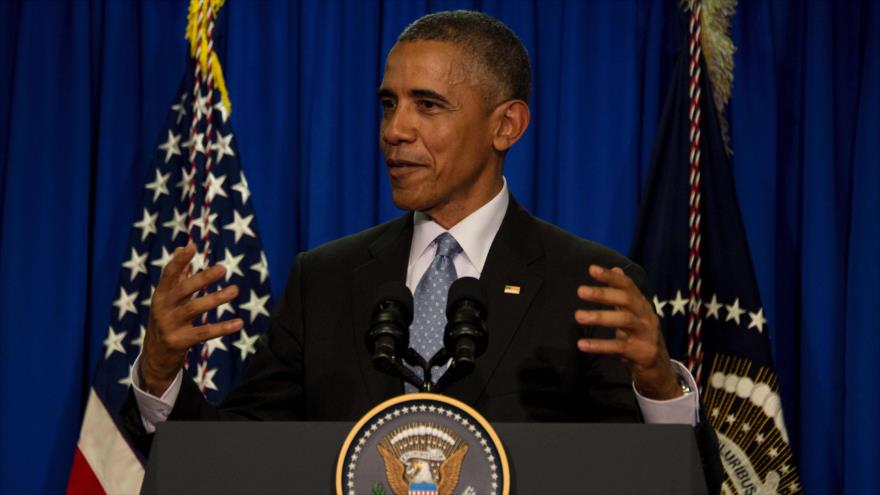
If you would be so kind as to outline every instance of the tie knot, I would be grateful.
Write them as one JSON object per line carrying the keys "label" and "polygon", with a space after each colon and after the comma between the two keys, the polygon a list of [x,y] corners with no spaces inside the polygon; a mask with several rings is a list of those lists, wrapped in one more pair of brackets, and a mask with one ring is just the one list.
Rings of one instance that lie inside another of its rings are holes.
{"label": "tie knot", "polygon": [[437,249],[436,256],[446,256],[451,258],[462,251],[462,248],[453,236],[447,232],[445,232],[434,239],[437,244]]}

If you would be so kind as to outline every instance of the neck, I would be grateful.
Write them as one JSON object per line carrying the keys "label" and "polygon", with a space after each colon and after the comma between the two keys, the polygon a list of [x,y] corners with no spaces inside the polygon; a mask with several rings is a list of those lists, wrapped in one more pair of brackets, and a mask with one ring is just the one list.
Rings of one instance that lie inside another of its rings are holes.
{"label": "neck", "polygon": [[490,185],[477,194],[470,194],[466,200],[458,201],[451,201],[441,206],[424,211],[427,216],[446,230],[450,229],[489,202],[502,190],[504,183],[500,173]]}

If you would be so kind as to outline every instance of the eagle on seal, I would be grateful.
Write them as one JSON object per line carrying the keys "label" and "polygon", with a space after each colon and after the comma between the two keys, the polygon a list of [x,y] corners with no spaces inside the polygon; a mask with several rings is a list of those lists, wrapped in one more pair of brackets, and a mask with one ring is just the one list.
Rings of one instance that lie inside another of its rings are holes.
{"label": "eagle on seal", "polygon": [[469,446],[451,430],[433,425],[414,424],[395,430],[378,444],[377,448],[383,459],[387,481],[394,495],[419,495],[423,494],[452,495],[459,482],[461,468]]}

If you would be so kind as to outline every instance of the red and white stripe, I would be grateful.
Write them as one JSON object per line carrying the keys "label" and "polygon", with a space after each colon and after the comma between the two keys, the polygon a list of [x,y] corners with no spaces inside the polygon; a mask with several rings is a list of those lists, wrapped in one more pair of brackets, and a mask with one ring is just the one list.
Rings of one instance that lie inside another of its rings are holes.
{"label": "red and white stripe", "polygon": [[68,495],[136,494],[140,492],[144,474],[144,468],[119,430],[98,395],[91,389],[67,488]]}

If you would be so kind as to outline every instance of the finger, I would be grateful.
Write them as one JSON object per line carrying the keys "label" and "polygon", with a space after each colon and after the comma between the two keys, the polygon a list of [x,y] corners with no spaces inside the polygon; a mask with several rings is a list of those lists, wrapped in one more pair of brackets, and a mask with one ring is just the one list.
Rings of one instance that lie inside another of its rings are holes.
{"label": "finger", "polygon": [[638,288],[629,276],[619,267],[608,269],[598,265],[590,265],[589,270],[589,274],[596,280],[604,283],[609,286],[624,289],[634,289],[638,290]]}
{"label": "finger", "polygon": [[224,275],[226,271],[224,265],[213,265],[186,279],[179,283],[176,289],[176,298],[180,300],[188,298],[197,291],[213,284],[221,279]]}
{"label": "finger", "polygon": [[632,312],[617,310],[577,310],[575,313],[575,320],[582,325],[593,325],[616,329],[629,330],[625,333],[634,333],[643,331],[643,324]]}
{"label": "finger", "polygon": [[611,287],[600,287],[583,285],[578,288],[577,294],[579,298],[585,301],[589,301],[616,307],[628,309],[633,312],[639,312],[642,308],[639,299],[643,299],[640,293]]}
{"label": "finger", "polygon": [[238,296],[239,291],[237,285],[231,285],[221,290],[215,291],[204,296],[189,300],[184,305],[181,311],[181,318],[186,321],[190,321],[200,315],[206,312],[234,299]]}
{"label": "finger", "polygon": [[627,342],[623,340],[613,339],[579,339],[577,343],[577,348],[583,352],[587,352],[595,354],[614,355],[621,355],[625,354]]}
{"label": "finger", "polygon": [[190,241],[186,246],[176,248],[171,259],[164,268],[161,274],[157,290],[163,290],[174,286],[179,279],[184,275],[189,264],[192,258],[195,254],[195,245]]}
{"label": "finger", "polygon": [[188,332],[183,332],[182,342],[188,348],[198,343],[231,334],[243,329],[243,319],[235,319],[226,321],[198,326],[193,328]]}

